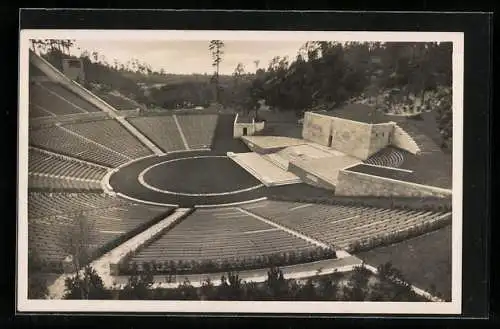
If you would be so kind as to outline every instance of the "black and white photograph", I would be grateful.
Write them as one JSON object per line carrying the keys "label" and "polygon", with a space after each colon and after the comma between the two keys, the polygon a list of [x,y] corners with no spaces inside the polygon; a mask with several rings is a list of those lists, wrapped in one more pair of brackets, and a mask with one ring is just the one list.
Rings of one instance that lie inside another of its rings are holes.
{"label": "black and white photograph", "polygon": [[20,39],[18,224],[18,309],[27,311],[160,312],[364,313],[459,314],[461,310],[463,75],[463,34],[456,32],[396,32],[204,31],[22,30]]}

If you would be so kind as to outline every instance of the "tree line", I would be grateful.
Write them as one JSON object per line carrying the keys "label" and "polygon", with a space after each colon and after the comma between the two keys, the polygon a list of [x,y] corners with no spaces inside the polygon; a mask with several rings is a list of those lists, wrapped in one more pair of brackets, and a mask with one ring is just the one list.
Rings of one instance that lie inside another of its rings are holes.
{"label": "tree line", "polygon": [[216,285],[207,277],[197,288],[186,278],[174,288],[156,288],[153,274],[145,273],[129,276],[124,286],[119,289],[115,286],[110,288],[105,286],[99,274],[91,266],[85,266],[82,271],[66,279],[64,299],[87,299],[91,300],[102,299],[135,300],[237,300],[312,301],[391,301],[424,302],[429,300],[416,294],[401,272],[389,262],[378,267],[377,275],[368,270],[364,264],[357,266],[350,272],[341,273],[336,271],[330,274],[322,275],[319,270],[315,276],[299,280],[286,278],[280,268],[276,267],[269,268],[265,282],[244,281],[237,272],[228,272],[220,277],[220,284]]}
{"label": "tree line", "polygon": [[[255,61],[256,65],[256,73],[246,74],[242,63],[238,63],[234,70],[231,83],[221,84],[219,69],[224,57],[224,42],[220,40],[210,40],[208,49],[212,58],[213,74],[208,81],[215,86],[211,101],[228,103],[221,96],[221,92],[232,94],[246,76],[250,82],[241,92],[240,102],[248,96],[255,103],[264,98],[267,104],[282,110],[302,111],[323,104],[333,107],[338,106],[350,98],[363,93],[367,96],[379,94],[385,89],[398,88],[403,96],[417,95],[423,98],[427,92],[435,90],[440,86],[451,86],[451,63],[452,43],[422,42],[349,42],[345,43],[321,41],[306,42],[298,51],[295,58],[291,59],[286,56],[276,56],[271,60],[266,68],[258,68],[259,61]],[[93,51],[84,50],[79,57],[114,71],[133,73],[145,76],[167,74],[163,68],[155,72],[151,65],[134,58],[122,64],[116,58],[110,63],[103,54]],[[31,40],[32,48],[44,54],[59,53],[70,55],[70,48],[76,45],[74,40]]]}

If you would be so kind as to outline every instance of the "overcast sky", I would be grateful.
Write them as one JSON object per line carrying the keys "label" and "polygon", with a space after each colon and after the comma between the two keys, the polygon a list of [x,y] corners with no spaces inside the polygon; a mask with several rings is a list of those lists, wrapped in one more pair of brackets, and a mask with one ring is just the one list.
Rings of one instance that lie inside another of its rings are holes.
{"label": "overcast sky", "polygon": [[[151,65],[153,69],[158,71],[162,68],[168,73],[182,74],[199,73],[213,73],[211,54],[208,49],[209,40],[153,41],[135,41],[97,40],[77,40],[76,44],[80,49],[73,49],[72,54],[79,55],[84,49],[90,52],[96,51],[105,56],[108,62],[112,64],[114,59],[124,63],[133,58]],[[243,63],[246,71],[255,72],[255,59],[260,61],[259,67],[266,67],[271,59],[275,56],[288,56],[292,59],[296,56],[299,49],[304,43],[303,41],[225,41],[223,60],[220,67],[221,74],[231,74],[238,63]]]}

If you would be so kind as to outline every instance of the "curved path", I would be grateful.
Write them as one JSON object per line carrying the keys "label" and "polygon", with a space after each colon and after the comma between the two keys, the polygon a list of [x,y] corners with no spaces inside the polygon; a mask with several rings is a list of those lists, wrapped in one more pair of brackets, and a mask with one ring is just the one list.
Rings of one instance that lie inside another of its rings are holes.
{"label": "curved path", "polygon": [[150,156],[134,160],[115,169],[106,176],[103,185],[119,196],[133,201],[158,205],[187,207],[200,206],[216,206],[233,205],[261,200],[269,196],[280,194],[288,194],[306,196],[324,196],[330,192],[304,184],[297,184],[275,187],[266,187],[259,181],[227,157],[224,153],[207,150],[193,150],[171,153],[159,156]]}

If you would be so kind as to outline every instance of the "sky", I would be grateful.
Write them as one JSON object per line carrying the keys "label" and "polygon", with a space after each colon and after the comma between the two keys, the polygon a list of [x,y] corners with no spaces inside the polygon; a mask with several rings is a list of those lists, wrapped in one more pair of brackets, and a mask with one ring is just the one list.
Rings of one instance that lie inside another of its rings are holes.
{"label": "sky", "polygon": [[[105,56],[108,62],[112,64],[114,59],[124,63],[133,58],[137,58],[141,62],[145,62],[151,65],[154,70],[158,71],[162,68],[168,73],[178,74],[205,73],[211,74],[214,70],[212,66],[212,58],[208,48],[209,40],[183,40],[175,41],[167,40],[149,41],[125,40],[121,41],[113,40],[96,40],[76,39],[72,54],[78,56],[84,49],[90,52],[95,51]],[[240,61],[248,72],[255,72],[256,68],[254,61],[259,60],[259,67],[267,67],[271,59],[276,56],[287,56],[291,59],[295,58],[299,49],[305,41],[281,41],[225,40],[223,60],[220,66],[220,74],[232,74],[237,65]]]}

